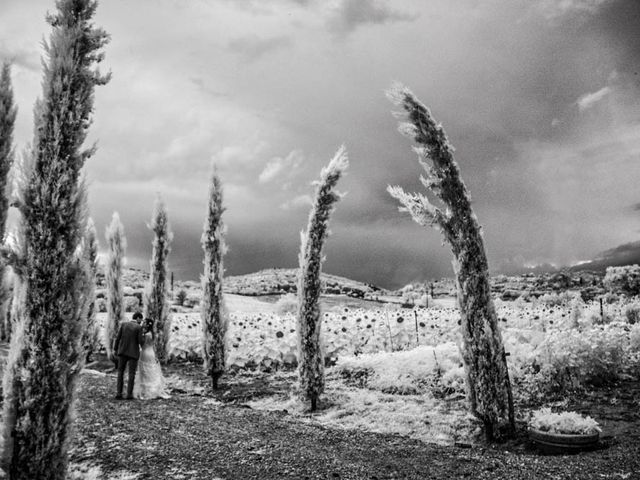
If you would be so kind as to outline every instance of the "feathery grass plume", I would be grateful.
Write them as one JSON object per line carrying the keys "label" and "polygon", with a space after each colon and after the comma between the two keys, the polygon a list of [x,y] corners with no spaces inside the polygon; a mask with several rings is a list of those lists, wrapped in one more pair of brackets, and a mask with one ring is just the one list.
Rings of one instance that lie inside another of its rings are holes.
{"label": "feathery grass plume", "polygon": [[149,227],[154,233],[153,247],[148,290],[145,295],[145,318],[150,318],[154,320],[155,341],[155,350],[158,360],[164,364],[168,359],[168,344],[171,326],[169,312],[169,305],[167,299],[168,292],[167,287],[168,257],[173,236],[169,226],[167,208],[159,195],[155,203],[153,217]]}
{"label": "feathery grass plume", "polygon": [[112,219],[105,232],[105,237],[108,248],[108,253],[105,277],[107,289],[107,318],[104,335],[105,335],[104,341],[108,358],[117,365],[117,361],[115,353],[113,350],[113,343],[121,322],[125,321],[125,312],[122,273],[123,263],[126,251],[127,244],[123,226],[120,220],[118,212],[113,212]]}
{"label": "feathery grass plume", "polygon": [[461,177],[458,166],[454,159],[453,150],[441,125],[437,124],[429,111],[414,95],[409,89],[396,83],[387,93],[390,100],[405,111],[396,114],[400,118],[399,131],[417,144],[415,149],[426,175],[420,177],[421,183],[445,205],[444,212],[423,195],[407,193],[397,186],[388,186],[388,192],[402,204],[401,211],[407,211],[418,224],[433,226],[441,232],[453,252],[453,265],[457,280],[458,300],[461,317],[462,344],[461,349],[465,367],[471,411],[484,422],[487,438],[494,439],[502,435],[500,427],[509,426],[512,433],[514,427],[513,406],[505,352],[490,291],[487,260],[480,226],[472,209],[470,197]]}
{"label": "feathery grass plume", "polygon": [[321,290],[321,265],[324,259],[322,253],[323,245],[329,233],[328,227],[330,216],[334,209],[334,204],[342,197],[334,189],[348,166],[348,160],[345,148],[343,145],[330,162],[321,172],[320,181],[316,183],[315,199],[310,213],[306,232],[301,232],[301,248],[299,256],[298,303],[297,329],[298,333],[298,372],[301,392],[304,398],[311,401],[311,410],[316,410],[318,397],[324,390],[324,358],[321,337],[321,315],[319,301]]}
{"label": "feathery grass plume", "polygon": [[[10,293],[6,308],[6,340],[11,341],[13,337],[14,324],[24,318],[24,282],[25,271],[24,266],[25,248],[24,225],[20,218],[14,229],[7,235],[4,243],[0,248],[0,255],[5,263],[12,268],[5,273],[6,289]],[[16,193],[26,183],[26,178],[23,174],[28,171],[29,163],[26,151],[19,161],[14,164],[13,179],[15,191],[12,195],[12,202],[19,202],[20,195]]]}
{"label": "feathery grass plume", "polygon": [[11,205],[18,207],[18,221],[14,228],[6,237],[4,243],[0,248],[0,255],[5,263],[11,267],[12,275],[7,275],[12,293],[8,301],[7,312],[7,340],[11,340],[15,322],[24,320],[24,286],[26,271],[25,261],[26,255],[25,223],[20,212],[20,208],[24,203],[24,194],[33,169],[33,153],[29,145],[21,153],[13,164],[11,183]]}
{"label": "feathery grass plume", "polygon": [[216,390],[219,377],[224,373],[226,350],[226,337],[228,322],[228,316],[224,301],[222,287],[224,271],[223,258],[227,250],[224,237],[226,232],[222,219],[222,215],[224,211],[223,204],[222,186],[217,172],[214,166],[210,185],[207,215],[201,240],[204,253],[204,273],[202,278],[203,298],[201,309],[201,313],[203,333],[203,349],[206,374],[212,379],[212,388]]}
{"label": "feathery grass plume", "polygon": [[[0,242],[4,242],[9,203],[8,180],[9,172],[14,160],[13,135],[17,109],[14,103],[13,91],[11,81],[10,63],[4,62],[0,75]],[[6,266],[4,262],[0,262],[0,339],[7,340],[10,335],[10,324],[8,320],[7,310],[10,297],[9,284],[6,278]]]}
{"label": "feathery grass plume", "polygon": [[100,51],[108,39],[107,34],[90,23],[98,4],[93,0],[57,0],[55,12],[46,18],[53,28],[46,49],[42,99],[36,103],[32,166],[22,192],[19,207],[24,238],[23,258],[17,259],[24,283],[23,319],[14,338],[4,381],[4,431],[3,460],[11,480],[64,480],[67,470],[67,454],[70,437],[76,383],[84,358],[81,340],[85,326],[82,305],[84,274],[79,248],[86,226],[86,194],[80,175],[84,162],[96,149],[82,149],[91,121],[95,85],[105,84],[109,77],[102,76],[94,67],[103,59]]}
{"label": "feathery grass plume", "polygon": [[89,218],[83,244],[83,258],[85,263],[86,283],[86,289],[84,293],[84,300],[86,303],[86,328],[83,335],[82,343],[85,353],[85,361],[89,362],[93,354],[97,352],[100,346],[99,329],[96,319],[95,293],[96,289],[96,278],[98,267],[98,249],[97,234],[93,220]]}
{"label": "feathery grass plume", "polygon": [[2,381],[3,389],[3,407],[2,416],[3,420],[2,429],[1,457],[3,468],[9,469],[11,462],[14,448],[12,434],[14,427],[19,417],[18,409],[23,401],[24,392],[20,376],[23,371],[24,360],[22,357],[24,349],[24,331],[25,323],[24,310],[26,289],[24,283],[19,276],[15,275],[14,280],[10,314],[11,328],[11,336],[8,357]]}

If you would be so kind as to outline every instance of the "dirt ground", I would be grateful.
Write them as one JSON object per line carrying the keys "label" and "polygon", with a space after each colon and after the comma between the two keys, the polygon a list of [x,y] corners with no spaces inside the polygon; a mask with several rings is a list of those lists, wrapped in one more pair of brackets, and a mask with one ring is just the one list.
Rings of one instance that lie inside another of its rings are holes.
{"label": "dirt ground", "polygon": [[244,403],[262,396],[288,392],[294,376],[254,375],[228,375],[222,378],[218,392],[202,391],[208,382],[198,367],[191,364],[171,365],[165,374],[177,376],[184,381],[184,388],[173,389],[171,399],[146,401],[114,401],[115,377],[107,362],[99,362],[82,374],[77,409],[76,429],[70,459],[75,468],[99,466],[105,478],[154,479],[423,479],[640,479],[640,384],[628,381],[610,389],[594,392],[572,402],[571,408],[597,417],[605,427],[600,447],[595,451],[556,456],[542,455],[529,445],[523,431],[514,441],[499,445],[445,447],[426,443],[400,436],[327,428],[294,417],[285,411],[271,412],[253,410]]}

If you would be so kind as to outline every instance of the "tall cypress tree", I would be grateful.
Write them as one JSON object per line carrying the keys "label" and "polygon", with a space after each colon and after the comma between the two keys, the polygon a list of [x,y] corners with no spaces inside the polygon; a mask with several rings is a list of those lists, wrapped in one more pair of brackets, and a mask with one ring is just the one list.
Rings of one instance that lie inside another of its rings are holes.
{"label": "tall cypress tree", "polygon": [[168,344],[171,326],[169,312],[167,280],[168,276],[168,257],[173,236],[169,225],[167,209],[163,200],[159,197],[155,201],[153,217],[149,227],[154,233],[153,247],[150,273],[149,286],[146,293],[145,310],[145,316],[154,320],[155,340],[154,346],[157,358],[163,364],[168,360]]}
{"label": "tall cypress tree", "polygon": [[324,390],[324,358],[321,337],[321,315],[319,301],[321,290],[321,266],[324,259],[322,253],[324,243],[329,233],[328,226],[330,216],[334,209],[334,205],[341,197],[334,189],[349,164],[345,148],[341,147],[330,162],[321,172],[320,180],[317,184],[314,203],[310,212],[307,230],[301,233],[301,248],[299,256],[298,303],[297,329],[298,333],[298,371],[301,393],[306,399],[311,401],[311,410],[316,410],[318,397]]}
{"label": "tall cypress tree", "polygon": [[437,124],[430,112],[406,87],[397,84],[387,93],[392,102],[403,109],[398,115],[401,119],[399,130],[418,145],[414,148],[426,173],[421,179],[424,186],[446,206],[445,212],[432,204],[426,196],[419,194],[407,194],[399,187],[389,187],[388,192],[404,206],[400,209],[409,212],[417,223],[437,228],[451,248],[454,258],[453,262],[457,283],[457,296],[461,317],[462,351],[471,411],[484,422],[486,436],[491,440],[500,435],[499,426],[508,425],[513,432],[514,426],[513,404],[505,352],[490,289],[487,259],[480,227],[471,206],[471,200],[453,155],[453,150],[441,125]]}
{"label": "tall cypress tree", "polygon": [[84,300],[86,303],[86,328],[83,335],[82,343],[85,353],[86,361],[90,361],[91,357],[99,348],[99,329],[96,320],[95,296],[96,286],[96,278],[98,267],[98,250],[97,233],[93,221],[89,218],[85,234],[83,248],[83,257],[85,264],[85,272],[87,276],[85,287]]}
{"label": "tall cypress tree", "polygon": [[[17,109],[14,103],[13,91],[11,82],[10,63],[3,63],[0,75],[0,242],[4,241],[9,202],[8,197],[8,175],[14,159],[13,140],[13,135]],[[10,335],[10,326],[7,313],[10,293],[8,283],[6,279],[6,266],[4,262],[0,262],[0,339],[7,339]]]}
{"label": "tall cypress tree", "polygon": [[79,250],[86,223],[86,197],[80,178],[81,168],[94,149],[82,150],[93,111],[94,87],[108,81],[94,68],[102,59],[101,50],[108,38],[105,32],[94,27],[91,21],[97,6],[95,0],[57,0],[57,11],[46,18],[53,28],[50,40],[45,46],[43,96],[36,106],[32,162],[22,194],[23,202],[19,206],[22,216],[24,239],[24,256],[21,260],[24,285],[24,315],[19,334],[22,340],[13,342],[6,371],[4,399],[4,458],[11,480],[63,480],[66,476],[68,447],[76,382],[84,357],[81,340],[85,325],[82,313],[83,265]]}
{"label": "tall cypress tree", "polygon": [[108,248],[108,253],[105,278],[107,289],[107,318],[104,341],[108,357],[117,367],[117,360],[113,351],[113,345],[120,323],[125,320],[124,295],[123,289],[122,270],[127,244],[123,226],[120,220],[118,212],[113,212],[112,219],[105,232],[105,236]]}
{"label": "tall cypress tree", "polygon": [[226,230],[222,220],[223,206],[222,184],[214,167],[210,184],[207,216],[201,241],[204,252],[204,274],[202,278],[203,298],[201,310],[203,334],[203,351],[206,371],[212,381],[212,388],[216,390],[218,379],[223,373],[225,368],[226,338],[228,319],[224,301],[222,287],[224,271],[223,262],[223,257],[227,250],[224,238]]}

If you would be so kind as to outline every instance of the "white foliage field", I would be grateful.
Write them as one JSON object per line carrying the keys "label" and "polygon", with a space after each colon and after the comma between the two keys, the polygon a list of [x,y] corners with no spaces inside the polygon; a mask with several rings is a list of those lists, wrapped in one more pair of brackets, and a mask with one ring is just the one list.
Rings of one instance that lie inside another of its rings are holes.
{"label": "white foliage field", "polygon": [[[407,372],[431,372],[438,368],[444,373],[450,372],[452,364],[460,365],[455,346],[459,338],[459,312],[454,306],[440,306],[429,308],[402,309],[391,304],[379,309],[369,309],[348,307],[331,309],[323,314],[322,335],[326,357],[329,363],[343,362],[352,357],[364,361],[371,354],[412,350],[418,347],[448,345],[445,357],[440,359],[438,349],[422,350],[425,359],[416,365],[407,366]],[[599,308],[597,304],[564,306],[496,301],[496,307],[511,368],[528,361],[538,355],[548,354],[550,347],[567,332],[571,333],[578,328],[587,336],[591,330],[601,337],[605,331],[610,335],[620,334],[628,341],[638,337],[638,329],[617,321],[605,326],[594,325],[592,321],[598,317]],[[233,368],[254,368],[293,367],[296,363],[297,350],[294,313],[279,314],[275,304],[260,301],[252,297],[228,295],[227,304],[231,312],[228,336],[228,367]],[[199,311],[188,313],[171,313],[171,335],[169,343],[169,356],[180,359],[201,358],[201,328]],[[607,306],[607,314],[617,319],[622,319],[622,306]],[[98,315],[98,322],[103,326],[107,315],[103,313]]]}
{"label": "white foliage field", "polygon": [[[479,425],[467,412],[464,397],[464,373],[457,345],[459,334],[459,313],[450,300],[429,308],[403,309],[393,305],[370,309],[347,306],[333,307],[324,313],[322,328],[326,357],[333,366],[328,372],[327,390],[323,396],[324,407],[314,416],[307,415],[305,405],[296,397],[269,397],[250,402],[253,408],[286,410],[302,419],[345,428],[355,428],[387,433],[399,433],[430,442],[447,443],[472,440],[480,431]],[[570,368],[576,378],[598,377],[640,355],[640,324],[631,325],[624,321],[626,304],[605,305],[605,316],[609,324],[601,324],[599,305],[575,302],[558,305],[536,303],[495,301],[508,357],[510,373],[516,393],[538,387],[554,375]],[[297,352],[294,314],[278,312],[278,305],[250,297],[227,295],[227,302],[231,315],[228,337],[228,369],[293,369]],[[200,313],[172,313],[172,333],[169,345],[170,355],[179,358],[197,358],[201,352]],[[531,368],[537,364],[540,372],[533,374]]]}
{"label": "white foliage field", "polygon": [[[435,345],[444,341],[450,341],[456,337],[455,326],[458,318],[457,310],[453,308],[425,309],[409,309],[387,308],[376,310],[345,307],[324,313],[322,329],[326,357],[335,361],[339,358],[358,354],[412,349],[419,345]],[[297,350],[294,313],[277,314],[276,305],[247,298],[244,302],[234,298],[227,304],[231,312],[228,336],[228,366],[232,368],[259,367],[270,367],[281,365],[293,366],[296,362]],[[200,315],[198,311],[190,313],[172,313],[171,318],[172,327],[168,353],[174,358],[191,359],[201,357],[201,334]],[[103,326],[107,315],[103,313],[98,315],[98,322]]]}

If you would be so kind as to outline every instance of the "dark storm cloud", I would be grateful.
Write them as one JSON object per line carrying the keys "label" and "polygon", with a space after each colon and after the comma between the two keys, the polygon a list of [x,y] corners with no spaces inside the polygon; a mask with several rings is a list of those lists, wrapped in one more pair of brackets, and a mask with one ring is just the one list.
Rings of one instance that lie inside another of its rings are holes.
{"label": "dark storm cloud", "polygon": [[616,58],[616,64],[618,72],[627,76],[629,80],[636,88],[640,88],[640,2],[633,0],[613,0],[603,6],[598,15],[594,17],[589,27],[598,32],[602,33],[608,41],[612,53]]}
{"label": "dark storm cloud", "polygon": [[637,241],[624,244],[599,254],[595,260],[579,265],[579,269],[596,270],[604,270],[609,266],[620,266],[634,264],[640,264],[640,241]]}
{"label": "dark storm cloud", "polygon": [[279,36],[268,38],[261,38],[256,35],[251,35],[234,39],[229,42],[228,47],[232,52],[239,54],[249,61],[254,61],[269,53],[292,46],[292,42],[290,38],[285,36]]}
{"label": "dark storm cloud", "polygon": [[[98,153],[87,164],[92,212],[100,231],[118,209],[130,238],[129,259],[146,269],[152,241],[147,227],[156,191],[163,193],[176,236],[170,263],[178,275],[196,279],[202,267],[199,240],[206,204],[207,185],[212,161],[218,164],[224,187],[230,251],[225,261],[228,274],[296,265],[300,230],[306,226],[313,181],[341,143],[347,144],[351,167],[337,189],[346,193],[332,218],[325,271],[396,288],[414,280],[452,275],[451,255],[437,231],[416,225],[385,191],[389,183],[424,193],[418,177],[422,171],[408,141],[399,135],[383,90],[396,78],[408,84],[445,127],[483,230],[492,271],[517,271],[520,265],[568,264],[589,259],[615,245],[624,245],[638,237],[636,178],[640,177],[640,93],[635,75],[640,50],[636,0],[463,0],[397,1],[369,0],[179,1],[142,0],[126,3],[101,1],[96,21],[112,34],[104,65],[115,73],[110,85],[96,90],[96,112],[90,135],[99,141]],[[38,50],[46,25],[23,21],[44,15],[51,0],[0,0],[0,41],[9,51]],[[16,138],[31,139],[33,124],[26,118],[40,89],[40,75],[15,68],[16,90],[21,114]]]}
{"label": "dark storm cloud", "polygon": [[402,12],[389,7],[388,3],[378,0],[339,0],[330,7],[330,12],[327,22],[329,29],[337,33],[344,34],[351,32],[363,25],[379,25],[388,23],[412,21],[416,19],[418,15]]}
{"label": "dark storm cloud", "polygon": [[640,241],[637,241],[624,244],[604,252],[598,256],[606,265],[623,265],[627,264],[640,263]]}

